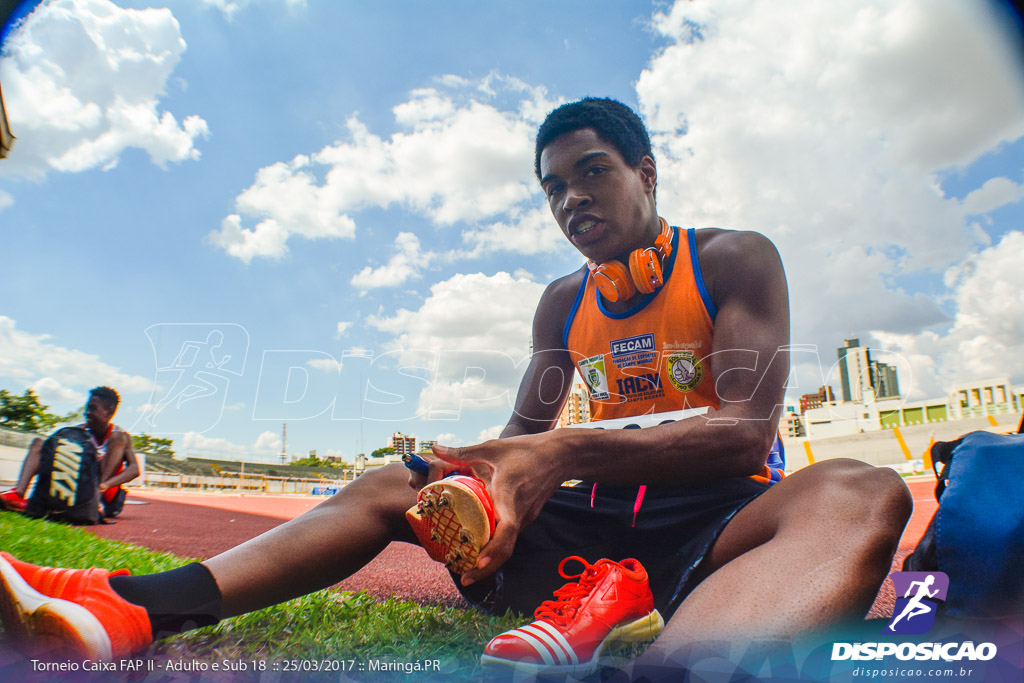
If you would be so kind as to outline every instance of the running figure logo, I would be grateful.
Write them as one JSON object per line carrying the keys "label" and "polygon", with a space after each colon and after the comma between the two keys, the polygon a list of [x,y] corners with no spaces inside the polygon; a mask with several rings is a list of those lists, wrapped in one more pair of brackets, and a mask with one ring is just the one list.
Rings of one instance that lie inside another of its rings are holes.
{"label": "running figure logo", "polygon": [[933,625],[939,601],[946,598],[949,581],[948,576],[942,572],[896,572],[891,575],[897,596],[893,617],[883,632],[909,635],[922,634],[928,631]]}
{"label": "running figure logo", "polygon": [[156,370],[153,395],[142,418],[144,429],[164,434],[201,433],[214,427],[220,419],[226,404],[227,391],[231,378],[242,375],[249,345],[248,333],[239,325],[227,323],[217,324],[156,324],[146,330],[154,351]]}

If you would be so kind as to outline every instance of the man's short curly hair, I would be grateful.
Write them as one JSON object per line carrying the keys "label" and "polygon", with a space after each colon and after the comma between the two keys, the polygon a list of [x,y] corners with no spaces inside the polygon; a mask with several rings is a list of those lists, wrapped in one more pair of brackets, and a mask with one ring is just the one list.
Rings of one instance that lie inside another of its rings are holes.
{"label": "man's short curly hair", "polygon": [[614,146],[631,167],[636,168],[644,156],[654,157],[648,132],[640,118],[632,109],[618,101],[607,98],[587,98],[563,105],[550,112],[538,130],[535,146],[535,173],[540,180],[540,160],[543,149],[562,134],[585,128],[592,128],[600,139]]}
{"label": "man's short curly hair", "polygon": [[106,386],[99,386],[90,391],[89,395],[90,401],[94,398],[101,402],[111,410],[116,410],[119,404],[120,398],[116,390]]}

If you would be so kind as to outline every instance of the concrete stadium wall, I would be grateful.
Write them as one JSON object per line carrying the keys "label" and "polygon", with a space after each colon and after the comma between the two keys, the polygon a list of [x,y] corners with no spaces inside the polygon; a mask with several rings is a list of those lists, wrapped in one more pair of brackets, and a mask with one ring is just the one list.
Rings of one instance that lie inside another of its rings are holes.
{"label": "concrete stadium wall", "polygon": [[[894,431],[890,429],[848,436],[809,440],[814,460],[819,461],[836,458],[850,458],[876,465],[903,465],[907,461]],[[987,416],[962,420],[901,427],[899,430],[914,460],[921,459],[932,438],[937,441],[951,441],[971,431],[984,430],[1000,433],[1015,431],[1021,416],[1013,413],[995,416],[998,426],[993,428]],[[804,445],[806,438],[784,438],[783,442],[786,449],[787,473],[809,465]]]}

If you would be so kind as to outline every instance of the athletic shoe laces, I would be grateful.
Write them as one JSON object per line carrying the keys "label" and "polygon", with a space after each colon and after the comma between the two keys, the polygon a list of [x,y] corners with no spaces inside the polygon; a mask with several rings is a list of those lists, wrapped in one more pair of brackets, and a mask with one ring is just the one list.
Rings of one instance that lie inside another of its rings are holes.
{"label": "athletic shoe laces", "polygon": [[[564,628],[570,625],[581,605],[581,601],[591,593],[595,585],[607,575],[614,563],[603,561],[595,565],[589,564],[584,558],[577,556],[569,556],[560,563],[558,569],[560,575],[567,579],[579,578],[579,582],[569,583],[553,592],[556,599],[543,602],[534,612],[535,619],[543,620]],[[585,567],[580,574],[567,574],[564,570],[564,565],[573,560],[580,562]]]}

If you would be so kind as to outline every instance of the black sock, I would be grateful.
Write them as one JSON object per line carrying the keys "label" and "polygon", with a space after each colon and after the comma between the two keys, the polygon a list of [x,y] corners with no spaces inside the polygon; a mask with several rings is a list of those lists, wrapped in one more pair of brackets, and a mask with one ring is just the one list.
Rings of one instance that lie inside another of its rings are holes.
{"label": "black sock", "polygon": [[199,563],[193,563],[170,571],[150,575],[110,577],[109,582],[114,591],[124,599],[145,609],[149,617],[154,640],[171,635],[217,623],[221,617],[221,593],[214,577],[206,567]]}

